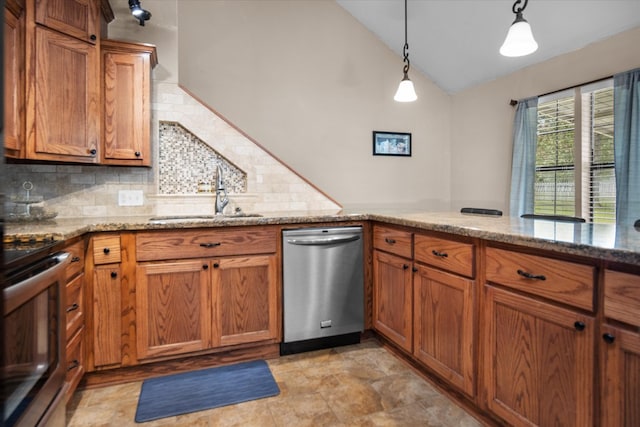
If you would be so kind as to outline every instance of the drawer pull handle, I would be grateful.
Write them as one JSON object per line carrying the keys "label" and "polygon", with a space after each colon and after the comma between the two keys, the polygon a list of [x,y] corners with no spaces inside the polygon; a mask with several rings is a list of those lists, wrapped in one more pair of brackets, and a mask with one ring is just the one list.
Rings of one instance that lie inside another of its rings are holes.
{"label": "drawer pull handle", "polygon": [[432,250],[432,254],[436,256],[441,258],[445,258],[449,256],[448,255],[446,252],[441,252],[436,250]]}
{"label": "drawer pull handle", "polygon": [[70,371],[80,366],[80,362],[76,359],[74,359],[69,365],[67,368],[67,371]]}
{"label": "drawer pull handle", "polygon": [[81,258],[77,256],[73,256],[75,257],[72,257],[71,262],[79,262]]}
{"label": "drawer pull handle", "polygon": [[211,243],[200,243],[199,245],[202,247],[207,248],[211,248],[216,247],[221,245],[221,243],[219,242],[215,242]]}
{"label": "drawer pull handle", "polygon": [[79,309],[79,305],[76,303],[74,303],[66,309],[67,314],[68,313],[76,310]]}
{"label": "drawer pull handle", "polygon": [[517,274],[525,278],[530,279],[539,280],[543,281],[547,279],[546,278],[544,275],[535,275],[533,274],[519,269],[518,271],[517,269]]}
{"label": "drawer pull handle", "polygon": [[575,329],[578,331],[583,331],[585,328],[585,323],[580,321],[576,321],[574,324]]}
{"label": "drawer pull handle", "polygon": [[103,251],[105,255],[108,255],[110,253],[110,249],[108,248],[104,248]]}
{"label": "drawer pull handle", "polygon": [[392,245],[396,243],[396,240],[394,239],[389,238],[385,238],[385,242]]}
{"label": "drawer pull handle", "polygon": [[612,344],[615,340],[615,336],[609,333],[604,333],[602,337],[603,337],[604,341],[610,344]]}

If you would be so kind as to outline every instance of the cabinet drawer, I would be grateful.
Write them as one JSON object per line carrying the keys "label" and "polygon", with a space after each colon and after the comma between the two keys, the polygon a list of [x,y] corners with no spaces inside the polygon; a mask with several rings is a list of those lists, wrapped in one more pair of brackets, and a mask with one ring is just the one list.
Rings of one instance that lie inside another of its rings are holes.
{"label": "cabinet drawer", "polygon": [[85,248],[84,241],[81,240],[71,245],[67,246],[64,250],[71,254],[71,261],[68,265],[66,269],[66,276],[68,280],[83,270],[84,266],[85,256]]}
{"label": "cabinet drawer", "polygon": [[262,228],[213,230],[207,229],[193,231],[140,233],[136,236],[136,253],[138,261],[194,258],[233,255],[244,255],[268,253],[276,252],[277,236],[275,228],[263,227]]}
{"label": "cabinet drawer", "polygon": [[373,244],[374,248],[395,254],[407,258],[412,258],[412,234],[413,233],[375,225],[373,229]]}
{"label": "cabinet drawer", "polygon": [[119,263],[121,260],[121,251],[120,236],[98,236],[93,238],[93,260],[96,265],[100,264]]}
{"label": "cabinet drawer", "polygon": [[415,260],[424,263],[455,273],[472,278],[474,277],[474,268],[475,252],[473,244],[460,242],[418,234],[415,234],[414,255]]}
{"label": "cabinet drawer", "polygon": [[83,324],[84,320],[83,288],[84,282],[84,274],[81,274],[66,285],[66,336],[68,340]]}
{"label": "cabinet drawer", "polygon": [[70,384],[70,389],[74,390],[85,372],[84,362],[84,326],[68,341],[66,348],[66,376],[65,381]]}
{"label": "cabinet drawer", "polygon": [[605,270],[604,289],[604,309],[605,317],[621,321],[636,326],[640,326],[640,276],[611,270]]}
{"label": "cabinet drawer", "polygon": [[491,282],[517,289],[563,303],[593,311],[595,267],[583,265],[555,259],[488,247],[486,251],[486,279]]}

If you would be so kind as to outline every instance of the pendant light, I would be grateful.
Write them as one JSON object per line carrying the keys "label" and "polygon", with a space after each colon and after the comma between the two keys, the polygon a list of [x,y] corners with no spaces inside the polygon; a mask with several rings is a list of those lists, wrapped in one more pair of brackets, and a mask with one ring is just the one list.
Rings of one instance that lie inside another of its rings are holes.
{"label": "pendant light", "polygon": [[523,0],[516,0],[512,7],[512,11],[517,16],[509,29],[506,39],[500,49],[500,54],[509,57],[516,57],[528,55],[536,51],[538,46],[533,36],[530,25],[523,17],[523,10],[527,7],[528,0],[524,0],[524,3],[520,8],[519,5]]}
{"label": "pendant light", "polygon": [[407,0],[405,0],[405,43],[403,47],[404,65],[403,71],[404,73],[404,77],[400,83],[394,98],[395,101],[400,102],[411,102],[417,99],[413,83],[408,76],[410,65],[408,50],[407,33]]}

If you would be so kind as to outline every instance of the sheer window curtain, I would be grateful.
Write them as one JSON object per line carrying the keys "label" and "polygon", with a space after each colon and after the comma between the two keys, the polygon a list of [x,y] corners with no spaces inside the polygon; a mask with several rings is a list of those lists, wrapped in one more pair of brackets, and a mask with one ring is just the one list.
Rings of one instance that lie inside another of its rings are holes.
{"label": "sheer window curtain", "polygon": [[514,121],[512,169],[510,199],[510,216],[516,216],[534,212],[534,198],[535,170],[537,139],[537,114],[538,98],[534,97],[518,101]]}
{"label": "sheer window curtain", "polygon": [[640,69],[629,71],[614,76],[614,153],[616,184],[616,224],[632,225],[636,219],[640,219]]}

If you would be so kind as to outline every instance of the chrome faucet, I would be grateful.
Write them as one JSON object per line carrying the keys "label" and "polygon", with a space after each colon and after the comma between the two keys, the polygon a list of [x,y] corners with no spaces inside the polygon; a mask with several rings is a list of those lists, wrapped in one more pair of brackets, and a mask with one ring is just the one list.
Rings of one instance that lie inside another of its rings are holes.
{"label": "chrome faucet", "polygon": [[229,202],[223,180],[221,165],[217,165],[217,171],[215,193],[215,214],[219,215],[223,214],[223,210]]}

